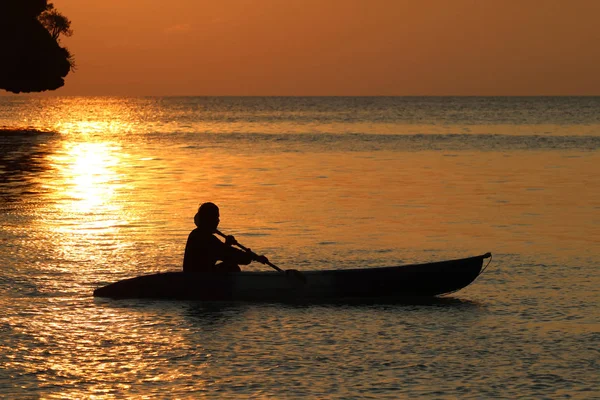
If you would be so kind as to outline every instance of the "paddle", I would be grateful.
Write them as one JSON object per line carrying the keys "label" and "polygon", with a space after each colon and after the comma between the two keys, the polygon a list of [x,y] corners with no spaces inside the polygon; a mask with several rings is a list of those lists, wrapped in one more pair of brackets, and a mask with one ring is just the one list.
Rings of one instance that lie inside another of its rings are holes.
{"label": "paddle", "polygon": [[[294,270],[285,270],[285,271],[267,260],[264,264],[268,265],[279,272],[286,273],[286,274],[291,273],[296,277],[306,283],[306,279],[300,271]],[[239,243],[236,240],[233,244],[235,245],[244,251],[251,254],[255,258],[259,256],[249,249]],[[214,230],[216,234],[224,238],[228,236],[218,230]]]}

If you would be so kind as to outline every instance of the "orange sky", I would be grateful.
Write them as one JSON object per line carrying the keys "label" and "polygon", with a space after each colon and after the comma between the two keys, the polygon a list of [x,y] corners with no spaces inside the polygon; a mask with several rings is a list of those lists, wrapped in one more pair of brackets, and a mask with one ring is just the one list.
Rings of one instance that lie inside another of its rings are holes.
{"label": "orange sky", "polygon": [[67,77],[66,85],[55,94],[92,95],[600,95],[600,0],[209,0],[53,0],[56,7],[72,20],[75,36],[61,40],[75,55],[78,69]]}

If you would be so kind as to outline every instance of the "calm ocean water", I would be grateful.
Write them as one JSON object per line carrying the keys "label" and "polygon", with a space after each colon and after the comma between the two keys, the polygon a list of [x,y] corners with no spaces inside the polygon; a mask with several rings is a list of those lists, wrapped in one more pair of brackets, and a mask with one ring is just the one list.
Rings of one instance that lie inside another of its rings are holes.
{"label": "calm ocean water", "polygon": [[[600,98],[46,98],[0,96],[0,398],[85,398],[89,397],[210,398],[600,398]],[[129,276],[180,269],[185,243],[198,203],[214,200],[221,208],[221,229],[280,266],[302,270],[385,266],[494,253],[492,264],[474,284],[444,300],[425,304],[262,304],[147,301],[113,301],[91,297],[94,288]]]}

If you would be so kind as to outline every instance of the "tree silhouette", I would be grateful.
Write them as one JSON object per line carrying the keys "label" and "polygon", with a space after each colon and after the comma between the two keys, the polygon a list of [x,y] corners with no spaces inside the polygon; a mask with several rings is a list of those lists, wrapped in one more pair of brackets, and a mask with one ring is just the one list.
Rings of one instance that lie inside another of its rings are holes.
{"label": "tree silhouette", "polygon": [[70,27],[71,22],[45,0],[0,0],[0,88],[14,93],[54,90],[64,85],[64,79],[74,66],[72,54],[58,43],[59,35],[69,36],[73,33]]}
{"label": "tree silhouette", "polygon": [[71,21],[57,10],[54,7],[53,3],[48,3],[45,10],[39,15],[38,19],[40,22],[48,31],[51,34],[52,38],[58,41],[61,34],[68,37],[74,33],[70,27],[71,25]]}

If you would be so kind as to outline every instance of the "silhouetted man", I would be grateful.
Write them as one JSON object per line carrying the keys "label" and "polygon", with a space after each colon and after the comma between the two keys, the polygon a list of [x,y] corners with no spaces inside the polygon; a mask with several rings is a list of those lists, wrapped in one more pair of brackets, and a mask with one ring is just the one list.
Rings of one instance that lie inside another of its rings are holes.
{"label": "silhouetted man", "polygon": [[183,272],[206,272],[210,273],[219,272],[237,272],[241,271],[239,264],[246,265],[254,261],[264,262],[268,260],[263,256],[258,256],[251,252],[247,252],[231,247],[237,243],[233,236],[226,236],[225,244],[214,235],[220,221],[219,209],[214,203],[208,202],[202,204],[194,218],[197,228],[192,231],[188,238],[185,250],[183,265]]}

